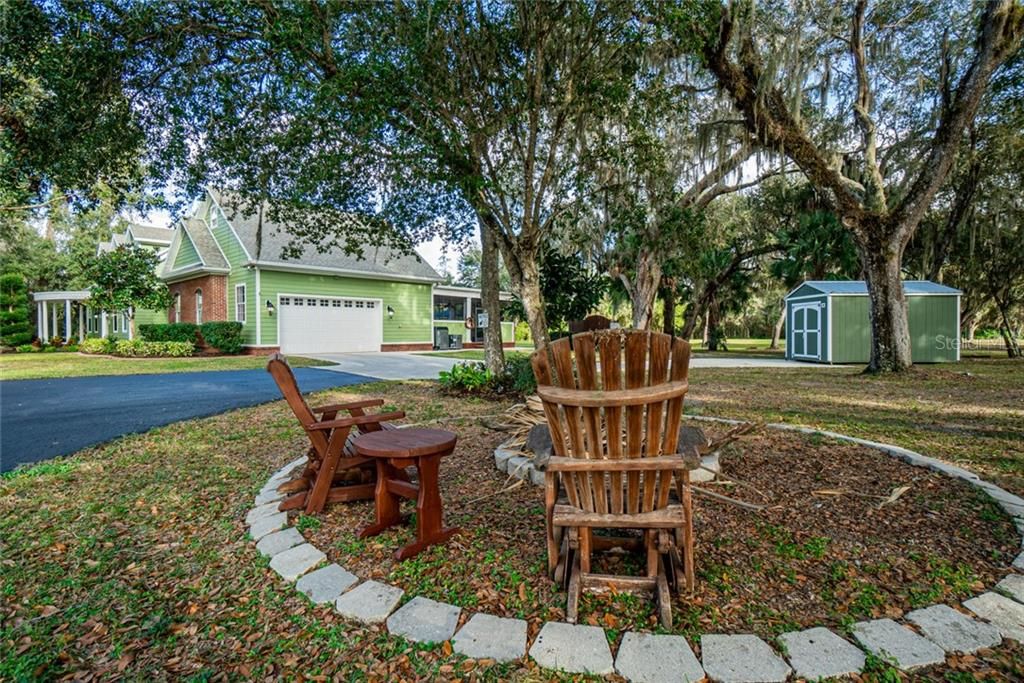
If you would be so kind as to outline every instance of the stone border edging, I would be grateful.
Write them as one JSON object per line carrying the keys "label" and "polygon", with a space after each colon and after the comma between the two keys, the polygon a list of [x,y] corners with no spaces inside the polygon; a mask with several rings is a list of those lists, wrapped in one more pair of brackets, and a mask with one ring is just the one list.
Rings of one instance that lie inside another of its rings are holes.
{"label": "stone border edging", "polygon": [[[704,634],[701,638],[702,661],[698,660],[684,637],[626,631],[614,658],[602,627],[546,621],[529,649],[527,621],[477,612],[459,629],[460,607],[416,596],[398,608],[406,593],[400,588],[372,580],[363,581],[334,562],[321,567],[327,555],[309,543],[277,508],[284,495],[276,491],[307,458],[301,457],[275,471],[258,494],[246,518],[250,536],[260,554],[270,559],[270,568],[316,604],[332,603],[342,617],[365,624],[385,624],[389,633],[420,643],[451,641],[454,652],[470,658],[509,662],[529,655],[539,666],[568,672],[602,675],[615,672],[635,682],[716,680],[728,683],[751,680],[785,682],[791,675],[811,679],[843,676],[863,670],[867,652],[886,658],[905,671],[944,662],[947,653],[972,652],[997,645],[1004,637],[1024,641],[1024,575],[1010,573],[991,590],[963,602],[962,607],[981,619],[975,619],[942,603],[911,611],[902,618],[916,629],[888,618],[855,623],[850,630],[857,645],[823,626],[779,635],[782,655],[757,636],[746,634]],[[1024,500],[960,467],[903,448],[818,429],[769,422],[768,428],[815,434],[872,448],[909,463],[961,479],[986,492],[1012,519],[1019,533],[1024,534]],[[494,451],[496,467],[517,478],[543,485],[543,474],[527,459],[502,446]],[[691,415],[687,419],[734,424],[739,420]],[[1012,566],[1024,572],[1024,538]]]}

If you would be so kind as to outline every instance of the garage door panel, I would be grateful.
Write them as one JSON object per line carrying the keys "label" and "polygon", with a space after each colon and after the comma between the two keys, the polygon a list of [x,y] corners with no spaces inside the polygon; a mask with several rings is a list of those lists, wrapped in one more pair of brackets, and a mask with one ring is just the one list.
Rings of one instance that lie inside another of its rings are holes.
{"label": "garage door panel", "polygon": [[339,297],[281,296],[279,309],[280,341],[282,352],[295,354],[379,351],[382,343],[382,307],[380,301]]}

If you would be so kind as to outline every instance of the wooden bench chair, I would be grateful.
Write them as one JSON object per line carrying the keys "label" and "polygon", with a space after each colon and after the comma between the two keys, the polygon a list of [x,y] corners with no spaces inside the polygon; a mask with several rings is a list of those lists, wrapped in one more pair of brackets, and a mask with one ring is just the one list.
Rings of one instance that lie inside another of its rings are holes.
{"label": "wooden bench chair", "polygon": [[[532,353],[531,360],[553,443],[553,454],[545,471],[545,501],[549,573],[568,588],[567,620],[576,622],[581,592],[610,590],[655,594],[663,625],[671,627],[671,591],[683,585],[691,593],[694,585],[693,536],[690,472],[700,464],[696,453],[677,454],[678,437],[688,376],[690,343],[664,334],[630,330],[610,330],[582,333],[558,340]],[[618,547],[644,551],[647,565],[644,576],[622,576],[591,573],[591,552]],[[595,535],[594,529],[632,529],[641,531],[641,537]]]}
{"label": "wooden bench chair", "polygon": [[[385,421],[405,418],[403,411],[367,415],[364,409],[383,405],[383,399],[369,399],[348,403],[310,408],[299,389],[292,369],[282,354],[272,354],[266,368],[274,379],[283,396],[308,435],[311,443],[306,466],[297,478],[282,485],[278,490],[293,494],[283,500],[278,509],[282,511],[303,508],[308,515],[319,512],[329,503],[369,499],[374,497],[376,464],[372,459],[356,455],[351,442],[361,433],[396,428]],[[348,412],[348,417],[337,418],[339,412]]]}

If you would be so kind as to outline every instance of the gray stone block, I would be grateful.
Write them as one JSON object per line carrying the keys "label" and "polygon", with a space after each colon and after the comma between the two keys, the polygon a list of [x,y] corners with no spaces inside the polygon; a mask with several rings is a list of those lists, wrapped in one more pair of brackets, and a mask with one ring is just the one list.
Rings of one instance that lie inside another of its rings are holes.
{"label": "gray stone block", "polygon": [[275,490],[271,490],[269,491],[261,491],[255,498],[254,505],[259,506],[268,503],[282,500],[286,495]]}
{"label": "gray stone block", "polygon": [[1016,570],[1024,571],[1024,552],[1021,552],[1015,559],[1012,564],[1013,568],[1018,569]]}
{"label": "gray stone block", "polygon": [[514,456],[507,461],[506,470],[509,475],[517,479],[529,479],[530,459],[524,456]]}
{"label": "gray stone block", "polygon": [[529,655],[542,667],[573,673],[587,673],[597,675],[607,675],[613,673],[613,662],[611,652],[603,629],[595,626],[572,624],[560,622],[546,622],[529,651]]}
{"label": "gray stone block", "polygon": [[361,623],[372,624],[384,622],[398,604],[404,594],[402,589],[375,581],[370,580],[343,594],[335,601],[335,609],[344,617]]}
{"label": "gray stone block", "polygon": [[507,472],[507,463],[511,458],[516,456],[517,452],[516,451],[499,446],[494,453],[495,465],[498,470],[503,472]]}
{"label": "gray stone block", "polygon": [[1024,575],[1016,574],[1010,574],[1000,581],[995,587],[996,590],[1014,599],[1019,602],[1024,603]]}
{"label": "gray stone block", "polygon": [[307,596],[315,605],[334,601],[340,595],[360,581],[358,577],[336,564],[331,564],[305,575],[296,582],[296,589]]}
{"label": "gray stone block", "polygon": [[545,486],[545,472],[537,468],[535,464],[534,464],[529,467],[529,477],[530,483],[536,486]]}
{"label": "gray stone block", "polygon": [[711,481],[721,472],[720,455],[716,452],[701,458],[701,468],[690,471],[691,482],[696,483]]}
{"label": "gray stone block", "polygon": [[425,643],[443,642],[451,638],[455,631],[461,610],[459,607],[445,603],[435,601],[418,595],[387,618],[387,628],[391,634],[401,636],[414,642]]}
{"label": "gray stone block", "polygon": [[893,661],[899,669],[908,670],[941,663],[945,661],[945,653],[940,647],[908,628],[899,624],[891,619],[878,619],[873,621],[859,622],[852,627],[852,633],[859,643],[870,652],[884,659]]}
{"label": "gray stone block", "polygon": [[1009,638],[1024,642],[1024,605],[1004,596],[990,591],[962,603],[965,607],[978,616],[990,622],[998,628],[1003,637]]}
{"label": "gray stone block", "polygon": [[907,619],[918,627],[926,637],[947,652],[973,653],[980,649],[993,647],[999,644],[1002,640],[997,627],[976,620],[944,604],[938,604],[929,607],[913,611],[906,615]]}
{"label": "gray stone block", "polygon": [[847,676],[862,670],[865,664],[865,654],[858,648],[840,636],[822,626],[801,631],[782,634],[779,638],[787,653],[788,659],[794,670],[797,677],[813,680]]}
{"label": "gray stone block", "polygon": [[477,613],[455,634],[452,644],[455,652],[473,659],[493,659],[499,662],[515,661],[525,655],[527,642],[527,621],[518,619],[503,618],[484,613]]}
{"label": "gray stone block", "polygon": [[283,512],[258,518],[250,525],[249,532],[252,539],[257,541],[268,534],[284,527],[287,523],[287,513]]}
{"label": "gray stone block", "polygon": [[271,502],[252,508],[247,514],[245,522],[250,525],[257,519],[279,513],[278,512],[279,502]]}
{"label": "gray stone block", "polygon": [[279,531],[270,533],[260,539],[256,544],[256,548],[264,557],[272,557],[282,552],[305,542],[305,539],[299,531],[293,527],[288,527]]}
{"label": "gray stone block", "polygon": [[548,425],[545,423],[540,423],[533,426],[530,430],[525,441],[524,450],[534,454],[534,459],[543,466],[547,463],[553,453],[553,444]]}
{"label": "gray stone block", "polygon": [[304,543],[277,554],[270,560],[270,567],[284,579],[288,581],[294,581],[318,565],[326,559],[326,555],[321,551],[310,544]]}
{"label": "gray stone block", "polygon": [[615,662],[615,670],[630,681],[638,683],[692,683],[703,680],[705,676],[704,671],[685,638],[678,636],[627,632],[622,639]]}
{"label": "gray stone block", "polygon": [[790,666],[774,652],[768,644],[758,637],[750,634],[727,635],[719,634],[705,634],[701,640],[703,667],[709,678],[722,683],[780,683],[786,681],[791,672]]}

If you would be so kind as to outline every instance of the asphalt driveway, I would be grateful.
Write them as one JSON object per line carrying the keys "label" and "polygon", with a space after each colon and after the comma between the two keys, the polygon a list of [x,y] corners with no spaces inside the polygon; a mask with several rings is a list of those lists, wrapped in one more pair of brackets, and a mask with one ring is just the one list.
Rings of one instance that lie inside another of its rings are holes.
{"label": "asphalt driveway", "polygon": [[[131,433],[141,432],[177,421],[210,415],[279,399],[280,393],[267,371],[247,370],[7,381],[0,382],[0,471],[7,471],[21,464],[32,463],[73,452]],[[310,368],[295,368],[294,373],[303,392],[374,381],[376,377],[346,372],[325,372]]]}

